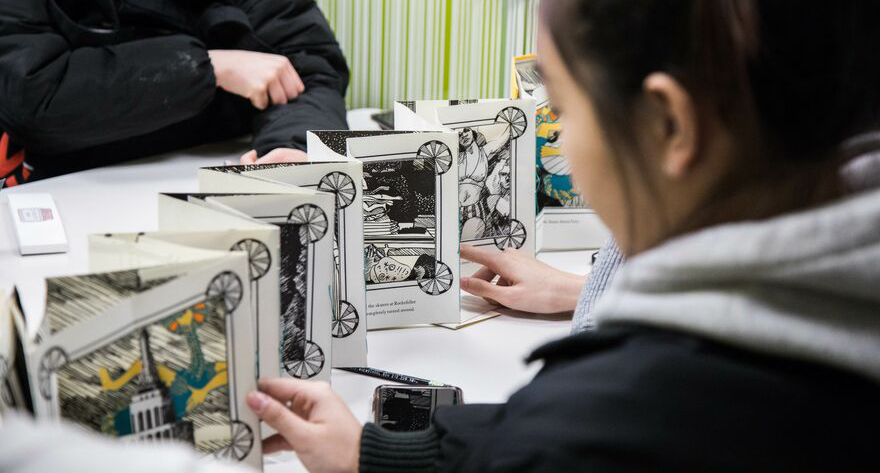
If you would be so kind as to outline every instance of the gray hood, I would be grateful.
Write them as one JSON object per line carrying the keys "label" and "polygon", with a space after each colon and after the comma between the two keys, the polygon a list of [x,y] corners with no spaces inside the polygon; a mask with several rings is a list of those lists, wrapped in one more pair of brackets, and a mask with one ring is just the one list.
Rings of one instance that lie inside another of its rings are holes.
{"label": "gray hood", "polygon": [[801,359],[847,369],[880,381],[880,190],[869,190],[821,207],[766,220],[716,226],[674,239],[636,256],[624,264],[593,312],[599,326],[614,322],[635,322],[693,333],[751,350]]}

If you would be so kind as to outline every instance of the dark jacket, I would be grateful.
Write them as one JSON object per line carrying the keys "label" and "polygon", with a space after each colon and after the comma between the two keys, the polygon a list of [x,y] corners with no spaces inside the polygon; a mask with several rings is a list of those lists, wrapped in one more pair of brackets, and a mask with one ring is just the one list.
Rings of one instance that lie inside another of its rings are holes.
{"label": "dark jacket", "polygon": [[[253,132],[253,146],[261,155],[277,147],[305,148],[305,130],[346,128],[344,96],[349,78],[345,60],[323,15],[312,0],[0,0],[0,127],[28,151],[28,161],[41,177],[73,171]],[[246,100],[218,89],[207,49],[241,49],[281,54],[289,58],[305,83],[305,92],[289,103],[258,112]]]}
{"label": "dark jacket", "polygon": [[530,359],[543,359],[546,365],[533,381],[501,405],[469,405],[437,409],[432,429],[419,433],[390,433],[370,424],[364,427],[361,451],[361,471],[690,471],[877,471],[880,466],[876,453],[876,429],[880,422],[880,386],[864,377],[810,363],[756,354],[679,332],[621,324],[551,342],[534,352]]}

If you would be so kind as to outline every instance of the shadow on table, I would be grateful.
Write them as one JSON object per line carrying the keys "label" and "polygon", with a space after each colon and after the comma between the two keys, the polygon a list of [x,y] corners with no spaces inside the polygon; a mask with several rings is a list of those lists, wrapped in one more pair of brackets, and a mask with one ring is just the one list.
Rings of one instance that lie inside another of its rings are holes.
{"label": "shadow on table", "polygon": [[496,310],[503,315],[517,319],[521,319],[545,321],[556,322],[567,321],[571,321],[572,317],[572,313],[568,313],[540,314],[525,312],[507,308],[500,308]]}

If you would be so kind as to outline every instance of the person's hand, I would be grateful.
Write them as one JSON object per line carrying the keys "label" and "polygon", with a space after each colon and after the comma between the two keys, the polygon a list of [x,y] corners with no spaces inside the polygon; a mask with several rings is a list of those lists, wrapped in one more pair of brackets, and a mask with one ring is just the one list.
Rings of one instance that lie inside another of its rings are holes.
{"label": "person's hand", "polygon": [[270,105],[285,104],[303,92],[305,88],[301,79],[286,56],[241,50],[209,50],[208,52],[214,71],[218,86],[222,89],[250,100],[254,107],[263,111]]}
{"label": "person's hand", "polygon": [[256,150],[252,150],[241,156],[240,163],[244,165],[251,164],[268,164],[275,163],[298,162],[304,162],[308,161],[308,155],[304,152],[300,150],[289,148],[276,148],[263,156],[258,157]]}
{"label": "person's hand", "polygon": [[345,403],[330,387],[328,383],[322,382],[275,378],[259,380],[259,390],[248,393],[247,404],[257,416],[278,432],[263,441],[263,452],[268,453],[284,450],[294,450],[308,471],[319,472],[353,472],[358,470],[360,442],[362,427]]}
{"label": "person's hand", "polygon": [[[556,269],[521,252],[509,249],[502,252],[496,252],[481,248],[462,244],[460,253],[462,259],[484,265],[472,277],[461,277],[460,285],[463,290],[492,302],[517,310],[535,313],[557,313],[574,311],[585,277]],[[496,276],[500,276],[497,284],[491,283]]]}

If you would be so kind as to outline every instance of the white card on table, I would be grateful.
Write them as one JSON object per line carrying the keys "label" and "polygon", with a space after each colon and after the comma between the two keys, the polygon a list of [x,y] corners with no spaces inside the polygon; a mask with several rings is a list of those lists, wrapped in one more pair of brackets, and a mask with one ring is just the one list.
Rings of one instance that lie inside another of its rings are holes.
{"label": "white card on table", "polygon": [[51,194],[45,193],[11,193],[8,197],[12,221],[21,255],[61,253],[68,251],[68,244],[61,218]]}

